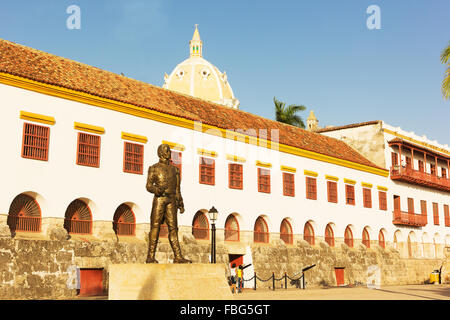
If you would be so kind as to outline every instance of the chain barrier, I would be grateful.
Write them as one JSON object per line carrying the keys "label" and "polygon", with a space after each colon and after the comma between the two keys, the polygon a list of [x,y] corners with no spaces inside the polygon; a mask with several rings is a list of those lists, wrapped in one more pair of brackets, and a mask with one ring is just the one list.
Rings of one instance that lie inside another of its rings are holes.
{"label": "chain barrier", "polygon": [[275,286],[275,281],[283,281],[283,279],[285,283],[284,287],[286,290],[288,286],[287,284],[287,280],[290,280],[291,282],[290,284],[297,287],[298,288],[302,287],[302,289],[305,289],[304,284],[305,286],[305,282],[303,281],[303,286],[300,285],[301,280],[305,280],[304,279],[304,274],[297,278],[294,276],[298,275],[298,273],[296,274],[292,277],[288,276],[286,273],[282,276],[280,278],[276,278],[274,273],[268,278],[267,279],[263,279],[259,277],[254,272],[254,276],[248,279],[243,279],[243,282],[248,282],[253,280],[254,282],[254,289],[255,291],[257,287],[256,285],[258,280],[262,282],[267,282],[271,280],[272,280],[272,290],[275,290],[276,284]]}

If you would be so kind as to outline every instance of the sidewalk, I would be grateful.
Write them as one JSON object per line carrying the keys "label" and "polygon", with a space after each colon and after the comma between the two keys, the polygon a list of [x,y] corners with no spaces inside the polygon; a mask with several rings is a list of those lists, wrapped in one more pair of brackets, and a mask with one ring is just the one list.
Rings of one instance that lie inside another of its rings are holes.
{"label": "sidewalk", "polygon": [[430,285],[414,285],[392,286],[383,286],[378,289],[370,289],[364,286],[358,287],[346,287],[316,288],[303,290],[301,289],[278,289],[274,291],[266,289],[244,289],[243,293],[234,295],[234,300],[450,300],[450,284]]}

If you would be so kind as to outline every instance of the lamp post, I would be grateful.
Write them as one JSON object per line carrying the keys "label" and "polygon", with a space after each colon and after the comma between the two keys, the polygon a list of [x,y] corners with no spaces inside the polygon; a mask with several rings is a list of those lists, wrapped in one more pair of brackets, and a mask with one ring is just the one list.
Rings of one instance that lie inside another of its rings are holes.
{"label": "lamp post", "polygon": [[218,212],[216,208],[213,206],[208,212],[211,223],[212,236],[211,239],[211,263],[216,263],[216,231],[215,222],[217,219]]}

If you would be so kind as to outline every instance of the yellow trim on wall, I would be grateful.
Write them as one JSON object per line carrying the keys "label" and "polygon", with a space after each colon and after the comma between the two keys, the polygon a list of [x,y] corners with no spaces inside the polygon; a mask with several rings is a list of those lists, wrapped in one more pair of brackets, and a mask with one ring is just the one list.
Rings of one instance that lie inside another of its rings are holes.
{"label": "yellow trim on wall", "polygon": [[185,150],[185,146],[181,144],[168,141],[164,140],[162,140],[162,144],[166,144],[170,146],[170,148],[174,150],[183,151]]}
{"label": "yellow trim on wall", "polygon": [[344,178],[344,183],[349,184],[355,185],[356,183],[356,181],[351,179]]}
{"label": "yellow trim on wall", "polygon": [[97,134],[103,134],[105,133],[105,129],[102,127],[92,125],[76,122],[74,122],[74,129],[78,130],[83,131],[89,132]]}
{"label": "yellow trim on wall", "polygon": [[297,169],[292,167],[281,165],[280,169],[282,170],[280,171],[286,171],[294,173],[298,170]]}
{"label": "yellow trim on wall", "polygon": [[142,143],[146,143],[148,142],[148,138],[144,136],[130,133],[124,132],[121,133],[121,138],[125,140],[129,140]]}
{"label": "yellow trim on wall", "polygon": [[372,188],[374,186],[372,184],[364,182],[361,182],[362,187],[368,188]]}
{"label": "yellow trim on wall", "polygon": [[55,118],[51,116],[47,116],[39,114],[29,112],[25,111],[20,111],[20,117],[21,119],[30,121],[42,123],[50,125],[54,125],[56,121],[55,122]]}
{"label": "yellow trim on wall", "polygon": [[329,175],[325,175],[325,179],[330,180],[337,181],[340,179],[337,177]]}
{"label": "yellow trim on wall", "polygon": [[242,162],[242,163],[246,162],[246,159],[245,158],[234,155],[227,154],[226,157],[227,160],[237,162]]}
{"label": "yellow trim on wall", "polygon": [[388,191],[388,188],[381,186],[377,186],[377,189],[383,191]]}
{"label": "yellow trim on wall", "polygon": [[134,106],[134,105],[96,96],[82,92],[40,82],[0,72],[0,83],[60,98],[78,102],[115,111],[180,127],[198,131],[228,139],[242,142],[280,151],[289,154],[312,159],[345,167],[386,177],[390,174],[388,169],[376,168],[346,160],[341,159],[302,149],[258,138],[240,133],[233,130],[228,130],[205,124],[200,122],[179,117],[141,107]]}
{"label": "yellow trim on wall", "polygon": [[201,148],[199,148],[198,147],[197,152],[199,155],[203,155],[212,157],[216,157],[218,156],[217,152],[213,151],[206,150]]}
{"label": "yellow trim on wall", "polygon": [[256,165],[257,166],[269,168],[273,167],[272,166],[272,164],[270,163],[257,160],[256,161],[255,163]]}
{"label": "yellow trim on wall", "polygon": [[304,171],[304,175],[312,176],[317,177],[318,175],[318,173],[313,171],[305,170]]}
{"label": "yellow trim on wall", "polygon": [[419,141],[415,139],[409,137],[396,132],[389,129],[383,128],[383,131],[390,134],[398,137],[402,139],[407,140],[416,144],[432,149],[450,156],[450,152],[442,148],[437,147],[424,142]]}

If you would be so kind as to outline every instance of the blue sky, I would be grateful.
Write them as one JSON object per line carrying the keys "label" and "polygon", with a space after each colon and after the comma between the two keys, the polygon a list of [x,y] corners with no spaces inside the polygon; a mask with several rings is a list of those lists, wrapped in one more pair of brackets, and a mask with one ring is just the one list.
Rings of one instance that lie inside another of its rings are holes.
{"label": "blue sky", "polygon": [[[170,73],[177,64],[189,56],[188,43],[192,36],[195,24],[199,24],[200,35],[204,43],[203,56],[227,74],[236,96],[240,101],[242,110],[274,119],[273,96],[289,104],[304,104],[308,110],[301,115],[306,119],[310,109],[314,110],[321,126],[338,125],[375,120],[382,120],[450,146],[450,101],[443,99],[440,89],[445,69],[438,56],[450,40],[450,1],[446,0],[367,0],[345,0],[239,1],[123,0],[47,0],[33,1],[2,1],[0,8],[0,38],[8,40],[81,62],[159,86],[163,84],[164,73]],[[66,10],[69,5],[78,5],[81,10],[81,30],[71,30],[66,27],[67,14]],[[369,30],[365,23],[370,16],[365,10],[371,5],[378,5],[381,11],[381,30]]]}

